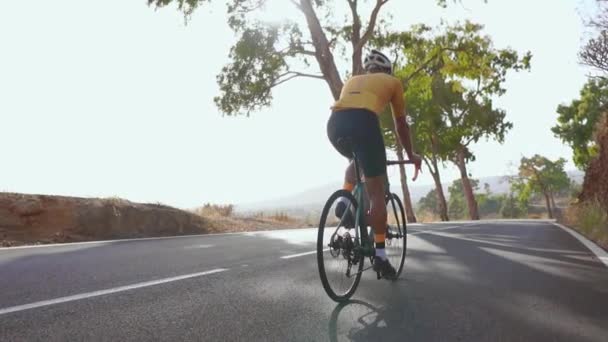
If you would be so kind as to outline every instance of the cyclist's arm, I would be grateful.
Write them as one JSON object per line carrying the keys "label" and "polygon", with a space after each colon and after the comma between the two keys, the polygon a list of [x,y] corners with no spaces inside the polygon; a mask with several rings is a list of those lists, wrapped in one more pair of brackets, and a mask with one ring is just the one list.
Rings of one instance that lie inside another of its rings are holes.
{"label": "cyclist's arm", "polygon": [[412,160],[413,151],[409,126],[406,120],[405,102],[403,96],[404,91],[401,82],[397,81],[391,104],[393,113],[394,121],[398,137],[407,154],[408,158]]}
{"label": "cyclist's arm", "polygon": [[406,121],[406,116],[402,114],[402,116],[395,118],[395,126],[401,143],[405,150],[407,154],[409,159],[412,159],[413,151],[409,126]]}

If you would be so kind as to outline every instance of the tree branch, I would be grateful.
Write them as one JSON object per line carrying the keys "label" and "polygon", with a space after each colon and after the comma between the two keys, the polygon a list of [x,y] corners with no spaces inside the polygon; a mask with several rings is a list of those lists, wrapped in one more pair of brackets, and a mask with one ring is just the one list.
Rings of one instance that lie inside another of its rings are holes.
{"label": "tree branch", "polygon": [[[297,77],[305,77],[319,79],[324,80],[325,78],[321,75],[312,74],[300,72],[290,71],[288,71],[278,76],[276,81],[269,88],[273,88],[279,85]],[[286,78],[282,79],[280,79],[284,77],[286,77]]]}
{"label": "tree branch", "polygon": [[316,51],[306,50],[302,48],[287,47],[277,52],[281,56],[287,56],[291,54],[298,54],[305,55],[316,56]]}
{"label": "tree branch", "polygon": [[351,36],[350,38],[353,49],[352,56],[352,74],[355,75],[363,73],[362,54],[362,50],[358,47],[361,40],[361,21],[357,9],[357,0],[347,0],[351,11],[353,22]]}
{"label": "tree branch", "polygon": [[299,10],[303,12],[303,9],[301,5],[295,0],[290,0],[292,4],[294,4]]}
{"label": "tree branch", "polygon": [[412,73],[407,77],[405,78],[403,82],[403,83],[405,87],[410,80],[425,68],[437,58],[441,55],[440,54],[446,51],[461,51],[464,49],[443,48],[431,57],[429,58]]}
{"label": "tree branch", "polygon": [[363,47],[371,37],[375,28],[377,17],[382,6],[390,0],[377,0],[376,5],[371,14],[369,23],[365,32],[362,37],[359,41],[356,46],[357,51],[362,49]]}
{"label": "tree branch", "polygon": [[352,29],[351,40],[354,48],[355,47],[359,44],[360,39],[361,23],[360,18],[357,11],[357,0],[347,0],[348,3],[351,10],[352,15],[353,19],[353,25]]}

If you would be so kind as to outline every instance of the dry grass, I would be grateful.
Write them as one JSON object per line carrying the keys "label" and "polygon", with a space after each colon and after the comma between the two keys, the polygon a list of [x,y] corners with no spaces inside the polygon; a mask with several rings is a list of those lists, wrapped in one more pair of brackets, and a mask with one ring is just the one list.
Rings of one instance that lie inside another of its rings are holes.
{"label": "dry grass", "polygon": [[604,248],[608,250],[608,212],[598,201],[591,201],[570,206],[563,214],[563,222],[568,225],[575,228],[584,235]]}
{"label": "dry grass", "polygon": [[437,222],[441,221],[440,217],[434,213],[424,210],[416,213],[416,216],[417,222],[422,223]]}
{"label": "dry grass", "polygon": [[234,207],[232,204],[222,205],[211,204],[207,203],[201,207],[194,209],[194,213],[200,216],[213,217],[230,217],[233,215]]}
{"label": "dry grass", "polygon": [[117,206],[127,205],[130,204],[130,201],[126,200],[116,196],[111,196],[113,197],[107,197],[100,200],[105,204],[107,204]]}
{"label": "dry grass", "polygon": [[308,227],[312,226],[307,219],[293,217],[282,211],[270,212],[260,212],[244,215],[234,213],[234,206],[230,204],[224,205],[206,204],[201,207],[192,210],[193,213],[206,219],[209,223],[215,232],[233,232],[263,230],[287,228],[295,228]]}

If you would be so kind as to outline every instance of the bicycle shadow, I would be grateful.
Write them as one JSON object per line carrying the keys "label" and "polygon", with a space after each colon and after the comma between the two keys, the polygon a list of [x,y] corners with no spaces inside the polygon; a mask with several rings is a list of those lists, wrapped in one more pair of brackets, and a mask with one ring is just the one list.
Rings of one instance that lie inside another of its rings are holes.
{"label": "bicycle shadow", "polygon": [[[399,333],[399,329],[395,329],[398,325],[402,329],[404,310],[392,310],[386,307],[377,307],[367,302],[360,300],[350,300],[350,301],[338,304],[332,312],[330,317],[328,329],[329,333],[329,340],[332,342],[343,340],[354,341],[389,341],[397,340],[402,341],[404,336]],[[345,309],[351,309],[346,314],[348,322],[348,331],[340,331],[339,326],[339,320],[341,315]],[[354,316],[352,320],[350,316]]]}

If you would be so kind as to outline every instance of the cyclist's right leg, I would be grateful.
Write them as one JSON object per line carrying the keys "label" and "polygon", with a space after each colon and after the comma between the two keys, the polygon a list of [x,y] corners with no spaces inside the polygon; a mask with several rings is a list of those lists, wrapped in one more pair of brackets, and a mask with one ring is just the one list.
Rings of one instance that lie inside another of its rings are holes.
{"label": "cyclist's right leg", "polygon": [[361,167],[365,178],[365,184],[370,204],[370,208],[367,221],[373,229],[376,252],[376,257],[374,260],[374,270],[378,272],[385,278],[393,278],[396,274],[395,270],[391,265],[387,258],[385,247],[385,242],[387,223],[387,214],[385,198],[386,164],[386,153],[383,138],[381,133],[378,118],[374,113],[367,115],[362,115],[358,124],[353,147],[357,156],[361,163]]}

